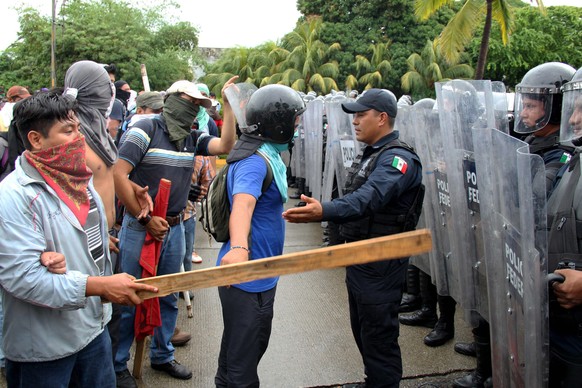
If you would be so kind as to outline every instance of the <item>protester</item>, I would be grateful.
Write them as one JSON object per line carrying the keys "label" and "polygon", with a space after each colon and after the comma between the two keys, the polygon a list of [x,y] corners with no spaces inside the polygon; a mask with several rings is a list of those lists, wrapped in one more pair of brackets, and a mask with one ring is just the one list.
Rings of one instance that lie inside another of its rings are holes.
{"label": "protester", "polygon": [[[241,129],[242,134],[228,158],[227,190],[231,212],[229,226],[230,239],[222,245],[216,265],[228,265],[282,254],[285,234],[285,225],[280,216],[287,198],[286,167],[279,154],[287,149],[293,140],[299,120],[299,116],[305,109],[304,103],[296,91],[284,85],[269,85],[259,89],[252,94],[245,109],[247,126]],[[222,309],[224,327],[215,381],[216,387],[259,387],[258,365],[267,348],[271,332],[274,301],[278,276],[218,288]],[[265,192],[262,187],[269,171],[272,171],[272,179]],[[227,127],[224,121],[223,132]]]}
{"label": "protester", "polygon": [[[16,170],[0,183],[0,230],[3,237],[0,241],[0,284],[2,288],[5,314],[3,347],[5,352],[8,386],[93,386],[112,387],[115,382],[111,354],[111,342],[104,326],[109,320],[111,308],[110,302],[132,305],[142,303],[135,291],[143,290],[157,292],[156,288],[135,283],[133,277],[127,274],[111,275],[112,267],[107,246],[107,227],[103,204],[92,183],[92,174],[86,163],[84,137],[79,130],[79,122],[74,113],[74,99],[54,92],[45,92],[31,97],[16,106],[14,121],[27,149],[16,164]],[[42,263],[50,265],[51,259],[66,263],[66,270],[59,274],[48,271]],[[52,259],[45,256],[50,251]]]}
{"label": "protester", "polygon": [[[235,131],[234,116],[229,105],[225,104],[225,126],[220,139],[198,131],[190,131],[199,109],[210,106],[210,100],[201,95],[196,85],[188,81],[177,81],[167,91],[164,102],[164,110],[162,114],[136,121],[128,130],[120,147],[120,158],[115,167],[115,191],[126,209],[120,236],[120,257],[122,270],[140,278],[142,269],[138,263],[147,230],[156,240],[163,242],[157,270],[158,275],[170,274],[179,272],[185,251],[183,220],[193,170],[194,158],[197,154],[206,155],[228,153],[235,141]],[[155,330],[150,351],[151,365],[153,369],[162,371],[177,379],[190,379],[193,372],[175,360],[171,339],[176,329],[177,311],[177,293],[160,298],[160,306],[162,325]],[[135,381],[127,369],[130,348],[134,337],[134,308],[124,307],[122,314],[122,321],[120,327],[120,343],[115,359],[115,369],[119,386],[135,387]],[[139,217],[140,208],[131,189],[132,184],[149,188],[150,195],[155,199],[161,178],[172,182],[166,219],[155,216]],[[233,77],[224,85],[223,90],[229,87],[237,77]]]}
{"label": "protester", "polygon": [[[392,129],[397,112],[397,102],[392,94],[380,89],[368,89],[357,101],[342,103],[343,112],[354,114],[353,122],[357,140],[367,145],[356,158],[349,170],[343,197],[322,203],[302,194],[301,199],[307,205],[286,210],[282,217],[290,222],[332,221],[339,224],[339,237],[342,242],[350,242],[397,233],[414,229],[418,221],[423,200],[422,167],[419,158],[407,145],[399,140],[399,132]],[[365,387],[398,387],[402,374],[402,362],[398,338],[399,334],[398,313],[409,258],[400,259],[346,267],[346,275],[352,332],[363,359],[366,376]]]}

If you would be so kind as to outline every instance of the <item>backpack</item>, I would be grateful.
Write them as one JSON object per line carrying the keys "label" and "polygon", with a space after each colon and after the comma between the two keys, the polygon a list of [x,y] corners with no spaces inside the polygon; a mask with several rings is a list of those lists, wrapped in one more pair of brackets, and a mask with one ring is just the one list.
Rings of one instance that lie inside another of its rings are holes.
{"label": "backpack", "polygon": [[[199,219],[205,232],[211,235],[218,242],[225,242],[229,240],[229,230],[230,204],[228,199],[227,184],[227,176],[230,164],[226,164],[216,175],[210,184],[208,190],[206,197],[201,200],[201,214]],[[270,165],[267,160],[262,154],[255,152],[258,155],[262,157],[267,165],[267,174],[263,182],[261,193],[262,194],[268,189],[273,179],[273,173]]]}

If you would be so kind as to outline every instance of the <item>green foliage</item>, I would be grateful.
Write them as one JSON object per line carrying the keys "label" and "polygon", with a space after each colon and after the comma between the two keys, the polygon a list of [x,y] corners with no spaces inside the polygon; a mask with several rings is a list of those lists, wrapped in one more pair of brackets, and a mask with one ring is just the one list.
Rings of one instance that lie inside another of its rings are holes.
{"label": "green foliage", "polygon": [[434,84],[440,81],[444,81],[452,79],[467,79],[472,77],[474,72],[472,68],[466,64],[449,64],[445,59],[436,41],[428,41],[420,54],[414,53],[410,55],[407,61],[409,70],[401,77],[402,89],[406,92],[410,92],[414,100],[418,100],[422,98],[435,98]]}
{"label": "green foliage", "polygon": [[[151,86],[159,90],[167,88],[173,81],[180,79],[192,79],[192,65],[200,62],[200,58],[193,54],[198,42],[196,29],[188,23],[169,24],[164,18],[164,11],[175,5],[168,1],[163,1],[154,8],[145,9],[132,6],[129,2],[121,0],[69,0],[60,8],[56,23],[56,64],[57,86],[63,84],[65,72],[72,63],[86,59],[106,64],[115,63],[118,69],[118,79],[124,78],[134,89],[141,89],[140,63],[146,63]],[[0,85],[25,84],[34,89],[50,86],[51,17],[40,15],[36,9],[22,7],[19,11],[20,30],[19,39],[0,55]]]}
{"label": "green foliage", "polygon": [[[524,7],[516,10],[514,22],[515,26],[507,46],[503,46],[499,31],[492,31],[488,60],[485,71],[485,79],[498,80],[502,81],[511,88],[518,84],[528,70],[542,63],[556,61],[567,63],[576,68],[580,67],[582,63],[582,52],[579,47],[582,40],[582,8],[561,6],[559,7],[548,7],[545,15],[532,7]],[[467,51],[474,59],[478,56],[479,44],[478,40],[474,38]]]}

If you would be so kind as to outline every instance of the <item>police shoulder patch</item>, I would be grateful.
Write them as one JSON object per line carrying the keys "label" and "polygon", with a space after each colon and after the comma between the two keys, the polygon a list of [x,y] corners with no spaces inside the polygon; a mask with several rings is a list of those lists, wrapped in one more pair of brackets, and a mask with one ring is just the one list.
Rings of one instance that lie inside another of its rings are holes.
{"label": "police shoulder patch", "polygon": [[408,164],[402,157],[398,156],[394,156],[391,166],[398,170],[403,174],[405,174],[407,170],[408,166]]}

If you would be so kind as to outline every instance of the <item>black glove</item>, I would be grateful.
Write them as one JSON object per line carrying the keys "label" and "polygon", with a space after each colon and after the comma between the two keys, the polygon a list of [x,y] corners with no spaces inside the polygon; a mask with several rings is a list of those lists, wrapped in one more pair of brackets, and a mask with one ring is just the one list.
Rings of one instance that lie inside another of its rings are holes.
{"label": "black glove", "polygon": [[188,196],[188,199],[193,202],[197,202],[201,194],[201,186],[197,184],[191,184]]}

